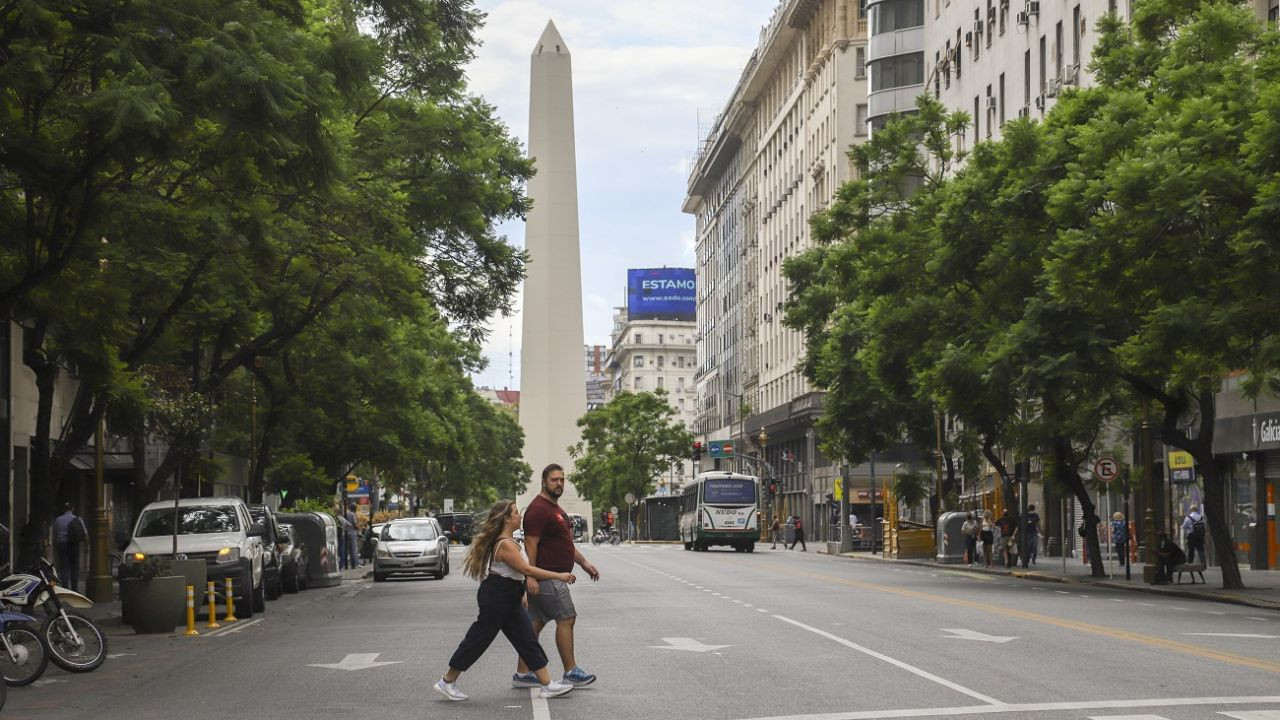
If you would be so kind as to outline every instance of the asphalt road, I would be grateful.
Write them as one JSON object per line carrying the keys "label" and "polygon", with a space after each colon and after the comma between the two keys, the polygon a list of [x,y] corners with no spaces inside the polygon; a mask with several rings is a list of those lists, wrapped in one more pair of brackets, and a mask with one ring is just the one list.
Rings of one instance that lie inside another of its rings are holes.
{"label": "asphalt road", "polygon": [[[672,545],[604,547],[582,547],[602,572],[600,583],[582,579],[576,587],[578,662],[601,678],[596,684],[548,702],[508,686],[515,655],[502,637],[459,684],[472,700],[451,704],[430,690],[475,613],[475,583],[460,574],[462,548],[454,548],[453,574],[441,581],[409,579],[374,584],[370,579],[286,597],[252,620],[197,638],[112,636],[112,658],[93,674],[73,676],[51,667],[38,687],[11,689],[2,718],[81,718],[135,720],[334,717],[545,720],[600,719],[722,720],[947,717],[1149,720],[1221,719],[1280,720],[1280,614],[1244,607],[931,568],[888,565],[782,551],[692,553]],[[541,638],[555,669],[560,665],[549,628]]]}

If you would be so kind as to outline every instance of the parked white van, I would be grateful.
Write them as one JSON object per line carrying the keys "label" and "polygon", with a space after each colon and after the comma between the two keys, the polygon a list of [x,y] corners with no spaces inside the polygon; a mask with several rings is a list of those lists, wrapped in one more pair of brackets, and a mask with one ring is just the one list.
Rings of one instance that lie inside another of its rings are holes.
{"label": "parked white van", "polygon": [[150,503],[142,511],[125,552],[119,576],[127,579],[146,558],[173,559],[173,536],[176,516],[178,559],[203,559],[207,566],[207,579],[218,581],[218,591],[223,591],[223,578],[232,577],[236,617],[245,618],[265,609],[265,591],[263,579],[263,564],[265,527],[252,521],[247,505],[238,497],[180,498],[176,508],[172,500]]}

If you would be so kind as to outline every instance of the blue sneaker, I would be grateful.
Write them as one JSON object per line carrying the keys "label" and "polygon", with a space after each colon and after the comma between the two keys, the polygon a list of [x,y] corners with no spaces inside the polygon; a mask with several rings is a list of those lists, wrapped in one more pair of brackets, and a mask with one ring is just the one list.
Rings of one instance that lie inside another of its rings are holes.
{"label": "blue sneaker", "polygon": [[516,673],[512,675],[511,686],[514,688],[535,688],[542,687],[536,675],[532,672],[526,673]]}
{"label": "blue sneaker", "polygon": [[575,667],[563,675],[563,682],[571,684],[576,687],[580,687],[592,684],[597,680],[595,675],[587,673],[579,667]]}

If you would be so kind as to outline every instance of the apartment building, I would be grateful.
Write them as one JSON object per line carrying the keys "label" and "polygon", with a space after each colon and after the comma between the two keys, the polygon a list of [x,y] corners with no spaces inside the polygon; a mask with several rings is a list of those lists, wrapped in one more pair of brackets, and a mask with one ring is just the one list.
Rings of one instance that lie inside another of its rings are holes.
{"label": "apartment building", "polygon": [[[813,425],[821,411],[822,395],[809,385],[798,368],[804,354],[803,335],[783,327],[781,320],[788,289],[782,274],[783,261],[811,247],[808,218],[829,205],[837,189],[852,177],[847,148],[865,138],[868,117],[866,23],[863,5],[857,0],[783,0],[776,8],[727,103],[701,145],[690,174],[684,211],[695,216],[698,282],[697,315],[697,409],[695,431],[702,440],[733,439],[740,451],[763,455],[780,482],[784,497],[777,511],[826,518],[825,500],[835,469],[817,453]],[[763,429],[768,440],[762,449],[758,440]]]}

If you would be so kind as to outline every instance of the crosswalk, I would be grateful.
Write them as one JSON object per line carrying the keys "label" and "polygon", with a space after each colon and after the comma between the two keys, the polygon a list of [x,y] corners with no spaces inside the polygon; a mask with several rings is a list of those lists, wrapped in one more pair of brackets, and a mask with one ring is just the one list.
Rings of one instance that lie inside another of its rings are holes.
{"label": "crosswalk", "polygon": [[[1216,712],[1215,716],[1229,718],[1236,720],[1280,720],[1280,709],[1273,710],[1223,711]],[[1126,714],[1124,715],[1098,715],[1088,716],[1087,720],[1174,720],[1163,715],[1151,714]]]}

